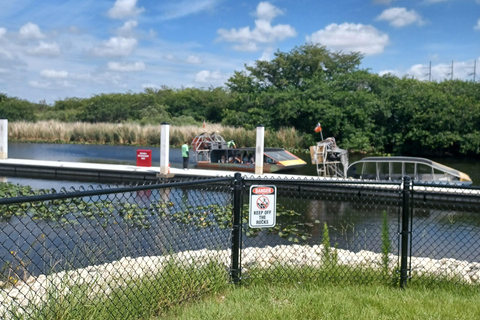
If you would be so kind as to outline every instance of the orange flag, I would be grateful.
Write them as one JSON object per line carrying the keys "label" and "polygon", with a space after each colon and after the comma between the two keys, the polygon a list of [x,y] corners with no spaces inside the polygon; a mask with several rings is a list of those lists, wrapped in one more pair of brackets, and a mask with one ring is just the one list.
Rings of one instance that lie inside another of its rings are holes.
{"label": "orange flag", "polygon": [[320,123],[318,123],[314,130],[316,133],[323,131],[322,130]]}

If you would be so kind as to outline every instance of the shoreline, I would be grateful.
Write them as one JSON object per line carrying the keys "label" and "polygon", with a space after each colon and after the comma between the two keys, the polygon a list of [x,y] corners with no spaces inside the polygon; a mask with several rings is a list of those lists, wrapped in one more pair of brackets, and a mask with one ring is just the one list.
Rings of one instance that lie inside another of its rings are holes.
{"label": "shoreline", "polygon": [[[186,251],[164,256],[147,256],[135,258],[127,257],[108,263],[90,266],[69,271],[63,271],[49,275],[32,276],[25,281],[20,281],[12,287],[0,289],[0,316],[8,320],[14,310],[28,313],[48,302],[49,293],[55,291],[58,297],[68,295],[73,286],[82,286],[88,288],[87,296],[92,299],[107,296],[114,290],[127,286],[129,281],[136,281],[146,276],[151,276],[160,272],[170,263],[175,263],[180,266],[185,267],[193,265],[204,266],[211,262],[215,262],[224,266],[227,273],[230,266],[231,250],[214,250],[202,249],[193,251]],[[304,246],[298,245],[281,245],[273,247],[249,247],[242,250],[242,274],[247,274],[256,268],[265,269],[279,267],[306,267],[321,268],[324,263],[323,245]],[[480,262],[470,262],[446,258],[440,260],[423,257],[411,257],[412,277],[431,276],[441,277],[471,285],[480,285]],[[338,249],[331,249],[331,253],[337,252],[337,265],[370,270],[381,271],[383,255],[369,251],[360,251],[356,253],[348,250]],[[393,272],[398,265],[398,256],[389,253],[388,271]]]}

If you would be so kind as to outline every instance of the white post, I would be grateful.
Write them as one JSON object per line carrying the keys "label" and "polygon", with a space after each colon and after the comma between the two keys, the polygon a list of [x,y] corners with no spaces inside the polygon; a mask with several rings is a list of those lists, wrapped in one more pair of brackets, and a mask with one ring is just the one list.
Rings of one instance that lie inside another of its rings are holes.
{"label": "white post", "polygon": [[0,119],[0,159],[7,159],[8,157],[8,120],[6,119]]}
{"label": "white post", "polygon": [[259,124],[256,128],[256,140],[255,167],[255,174],[259,175],[263,175],[263,171],[264,151],[264,126]]}
{"label": "white post", "polygon": [[160,154],[160,174],[163,175],[167,175],[169,170],[169,124],[167,123],[162,123],[161,126],[161,134],[160,141],[161,145]]}

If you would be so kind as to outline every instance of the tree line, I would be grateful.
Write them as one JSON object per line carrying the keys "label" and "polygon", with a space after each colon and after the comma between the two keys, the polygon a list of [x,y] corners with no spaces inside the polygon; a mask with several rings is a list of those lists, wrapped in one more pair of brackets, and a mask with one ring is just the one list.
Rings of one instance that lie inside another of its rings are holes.
{"label": "tree line", "polygon": [[200,125],[203,121],[244,128],[250,130],[261,124],[271,131],[293,127],[303,134],[303,148],[320,140],[320,135],[314,132],[315,125],[320,121],[323,137],[334,136],[341,147],[354,151],[373,152],[410,155],[480,155],[480,84],[472,81],[451,80],[440,82],[427,82],[389,74],[381,76],[360,68],[363,57],[360,53],[333,52],[320,45],[306,44],[285,52],[277,51],[272,61],[258,61],[233,75],[223,87],[174,89],[165,86],[160,88],[148,88],[141,92],[99,94],[88,98],[67,98],[57,101],[51,106],[41,103],[34,103],[0,93],[0,116],[11,121],[56,120],[66,122],[134,122],[142,124],[155,124],[167,122],[173,125]]}

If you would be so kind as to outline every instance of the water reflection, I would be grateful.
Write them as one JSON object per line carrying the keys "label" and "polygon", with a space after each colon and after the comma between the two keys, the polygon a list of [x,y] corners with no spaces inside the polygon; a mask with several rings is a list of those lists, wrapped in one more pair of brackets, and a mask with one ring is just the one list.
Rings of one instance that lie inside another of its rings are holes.
{"label": "water reflection", "polygon": [[[229,245],[230,230],[220,223],[214,213],[231,202],[229,192],[202,190],[190,190],[179,188],[166,188],[88,197],[54,202],[30,203],[11,217],[0,220],[0,269],[4,276],[11,272],[21,278],[29,274],[36,275],[100,264],[128,257],[167,255],[173,253],[187,250],[212,249],[227,249]],[[64,215],[59,213],[60,207],[67,207]],[[198,203],[203,204],[199,212]]]}

